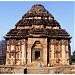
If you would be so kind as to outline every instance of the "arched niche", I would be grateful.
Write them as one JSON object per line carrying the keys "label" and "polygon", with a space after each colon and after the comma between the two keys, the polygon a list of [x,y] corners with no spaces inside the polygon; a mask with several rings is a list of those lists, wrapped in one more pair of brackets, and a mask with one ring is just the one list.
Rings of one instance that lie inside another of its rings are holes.
{"label": "arched niche", "polygon": [[41,43],[39,42],[41,41],[35,41],[31,49],[31,61],[42,61],[43,59],[43,47]]}

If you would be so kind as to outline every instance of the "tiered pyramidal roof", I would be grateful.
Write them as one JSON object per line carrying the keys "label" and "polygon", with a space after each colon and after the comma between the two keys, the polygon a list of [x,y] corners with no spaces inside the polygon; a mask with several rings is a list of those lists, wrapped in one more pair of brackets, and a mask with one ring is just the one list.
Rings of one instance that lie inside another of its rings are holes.
{"label": "tiered pyramidal roof", "polygon": [[67,30],[61,29],[60,25],[49,12],[45,9],[43,5],[39,4],[35,4],[37,5],[33,5],[29,11],[22,17],[22,19],[17,22],[14,29],[12,29],[7,33],[5,38],[20,38],[35,37],[44,37],[59,38],[71,38],[69,37],[70,35],[65,31]]}

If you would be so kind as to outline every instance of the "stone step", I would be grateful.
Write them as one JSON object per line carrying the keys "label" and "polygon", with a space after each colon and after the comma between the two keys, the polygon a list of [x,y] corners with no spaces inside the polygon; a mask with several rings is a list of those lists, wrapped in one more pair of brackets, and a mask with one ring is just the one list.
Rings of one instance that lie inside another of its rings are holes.
{"label": "stone step", "polygon": [[31,65],[31,67],[38,67],[38,63],[37,62],[33,62]]}
{"label": "stone step", "polygon": [[39,67],[40,62],[43,66],[43,63],[41,62],[34,61],[33,63],[32,61],[31,67]]}
{"label": "stone step", "polygon": [[46,68],[40,68],[34,67],[36,68],[27,68],[27,74],[48,74],[48,69]]}
{"label": "stone step", "polygon": [[66,66],[62,66],[50,67],[32,67],[18,66],[7,66],[1,65],[0,68],[0,74],[75,74],[75,65]]}

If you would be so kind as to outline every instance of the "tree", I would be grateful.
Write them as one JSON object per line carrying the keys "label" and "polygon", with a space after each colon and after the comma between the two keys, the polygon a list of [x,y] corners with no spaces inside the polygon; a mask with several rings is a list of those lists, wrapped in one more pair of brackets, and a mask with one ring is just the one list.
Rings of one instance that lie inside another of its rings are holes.
{"label": "tree", "polygon": [[72,56],[71,57],[72,61],[75,61],[75,51],[74,51]]}

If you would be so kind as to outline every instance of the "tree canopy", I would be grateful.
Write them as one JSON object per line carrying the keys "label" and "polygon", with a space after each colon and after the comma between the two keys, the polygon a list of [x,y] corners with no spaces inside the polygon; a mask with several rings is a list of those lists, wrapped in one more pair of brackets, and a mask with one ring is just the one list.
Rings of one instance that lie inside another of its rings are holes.
{"label": "tree canopy", "polygon": [[75,61],[75,51],[74,51],[72,56],[71,57],[72,61]]}

